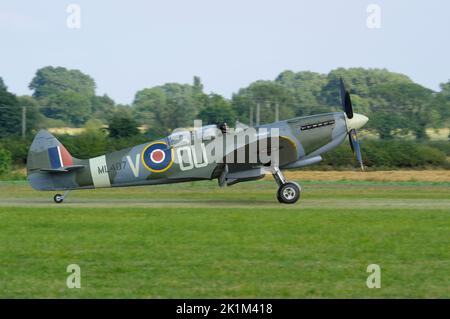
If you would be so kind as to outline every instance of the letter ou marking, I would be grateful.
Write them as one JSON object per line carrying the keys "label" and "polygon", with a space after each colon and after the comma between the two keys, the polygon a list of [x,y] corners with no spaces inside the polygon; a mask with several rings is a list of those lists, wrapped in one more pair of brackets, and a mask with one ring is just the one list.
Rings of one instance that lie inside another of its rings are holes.
{"label": "letter ou marking", "polygon": [[201,143],[201,147],[202,153],[203,162],[199,164],[196,153],[195,146],[192,146],[192,154],[195,167],[198,168],[204,167],[208,165],[208,160],[206,152],[206,148],[204,143]]}
{"label": "letter ou marking", "polygon": [[205,144],[203,142],[201,145],[203,161],[204,162],[198,163],[198,160],[195,149],[195,146],[186,146],[180,147],[176,149],[177,157],[182,171],[186,171],[194,168],[199,168],[204,167],[208,165],[208,161]]}
{"label": "letter ou marking", "polygon": [[[189,170],[193,168],[193,162],[191,148],[188,146],[183,146],[176,149],[176,152],[180,167],[181,170],[184,171]],[[185,163],[184,159],[186,158],[185,153],[187,156],[187,160]],[[188,163],[187,164],[187,165],[184,164]]]}

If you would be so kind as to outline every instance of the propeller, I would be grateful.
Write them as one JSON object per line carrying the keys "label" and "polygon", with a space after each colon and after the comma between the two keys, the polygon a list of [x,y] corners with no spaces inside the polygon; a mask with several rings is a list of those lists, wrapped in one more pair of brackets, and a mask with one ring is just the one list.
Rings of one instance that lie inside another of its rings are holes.
{"label": "propeller", "polygon": [[353,109],[351,100],[349,92],[345,89],[345,85],[343,80],[344,79],[340,78],[340,87],[341,101],[344,111],[346,114],[348,119],[352,119],[353,117]]}
{"label": "propeller", "polygon": [[[340,91],[342,106],[347,117],[350,121],[354,117],[352,104],[349,92],[345,89],[345,85],[343,80],[344,79],[340,78]],[[357,132],[355,128],[349,127],[350,129],[348,132],[349,136],[349,140],[352,151],[359,163],[362,171],[364,171],[364,167],[358,138],[357,136]],[[360,120],[356,118],[352,121],[357,121]],[[357,118],[362,116],[357,114]]]}

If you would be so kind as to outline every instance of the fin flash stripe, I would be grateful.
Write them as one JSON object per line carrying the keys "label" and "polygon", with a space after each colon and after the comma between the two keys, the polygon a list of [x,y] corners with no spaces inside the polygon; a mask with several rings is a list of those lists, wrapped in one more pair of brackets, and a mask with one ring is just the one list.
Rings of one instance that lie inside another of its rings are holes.
{"label": "fin flash stripe", "polygon": [[72,157],[69,153],[65,148],[64,146],[60,145],[54,147],[48,148],[48,152],[51,168],[55,169],[67,166],[73,165],[73,162]]}

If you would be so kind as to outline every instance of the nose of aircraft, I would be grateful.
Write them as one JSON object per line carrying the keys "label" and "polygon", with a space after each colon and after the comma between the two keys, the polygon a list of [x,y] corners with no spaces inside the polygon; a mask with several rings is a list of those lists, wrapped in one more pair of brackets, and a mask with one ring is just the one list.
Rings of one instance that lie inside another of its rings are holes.
{"label": "nose of aircraft", "polygon": [[355,113],[353,114],[353,118],[349,119],[347,117],[347,127],[348,131],[353,130],[351,129],[356,129],[356,130],[362,127],[367,123],[369,119],[368,117],[361,114]]}

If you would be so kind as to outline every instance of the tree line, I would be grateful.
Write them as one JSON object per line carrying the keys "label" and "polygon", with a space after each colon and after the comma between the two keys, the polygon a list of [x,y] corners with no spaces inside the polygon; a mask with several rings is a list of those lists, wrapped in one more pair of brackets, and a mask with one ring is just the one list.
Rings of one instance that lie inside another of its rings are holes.
{"label": "tree line", "polygon": [[[364,164],[367,169],[426,169],[431,168],[450,169],[450,162],[446,159],[450,158],[450,143],[446,141],[419,141],[394,139],[390,140],[372,139],[365,139],[361,144]],[[57,135],[58,139],[62,142],[72,155],[78,158],[86,159],[142,143],[148,142],[148,137],[142,134],[138,134],[128,137],[112,137],[105,132],[89,128],[79,135]],[[26,162],[27,153],[32,140],[31,136],[24,140],[16,137],[11,137],[0,139],[0,180],[25,179],[23,168]],[[318,164],[304,169],[334,170],[345,169],[354,169],[358,167],[348,143],[344,143],[337,148],[323,155],[323,161]]]}
{"label": "tree line", "polygon": [[259,104],[261,124],[275,121],[275,109],[278,109],[279,119],[284,119],[324,112],[341,111],[339,92],[339,77],[343,78],[351,93],[355,111],[368,115],[370,119],[366,129],[378,135],[382,140],[412,134],[419,140],[427,139],[426,128],[448,127],[450,119],[450,81],[442,84],[438,93],[412,81],[408,76],[383,69],[339,68],[331,71],[327,74],[305,71],[298,72],[284,71],[273,80],[258,80],[239,90],[228,99],[216,93],[206,94],[200,77],[194,77],[191,84],[169,83],[149,88],[145,88],[137,92],[131,105],[118,104],[107,95],[100,96],[96,95],[96,83],[92,77],[78,70],[70,70],[63,67],[46,66],[38,70],[28,86],[33,92],[31,96],[17,96],[10,92],[0,77],[0,138],[17,135],[21,133],[22,107],[26,106],[26,133],[32,133],[41,128],[52,127],[106,126],[110,136],[119,138],[139,135],[138,126],[146,128],[148,137],[160,137],[168,134],[176,127],[192,127],[194,119],[200,119],[206,124],[226,122],[232,125],[235,121],[250,123],[252,113]]}

